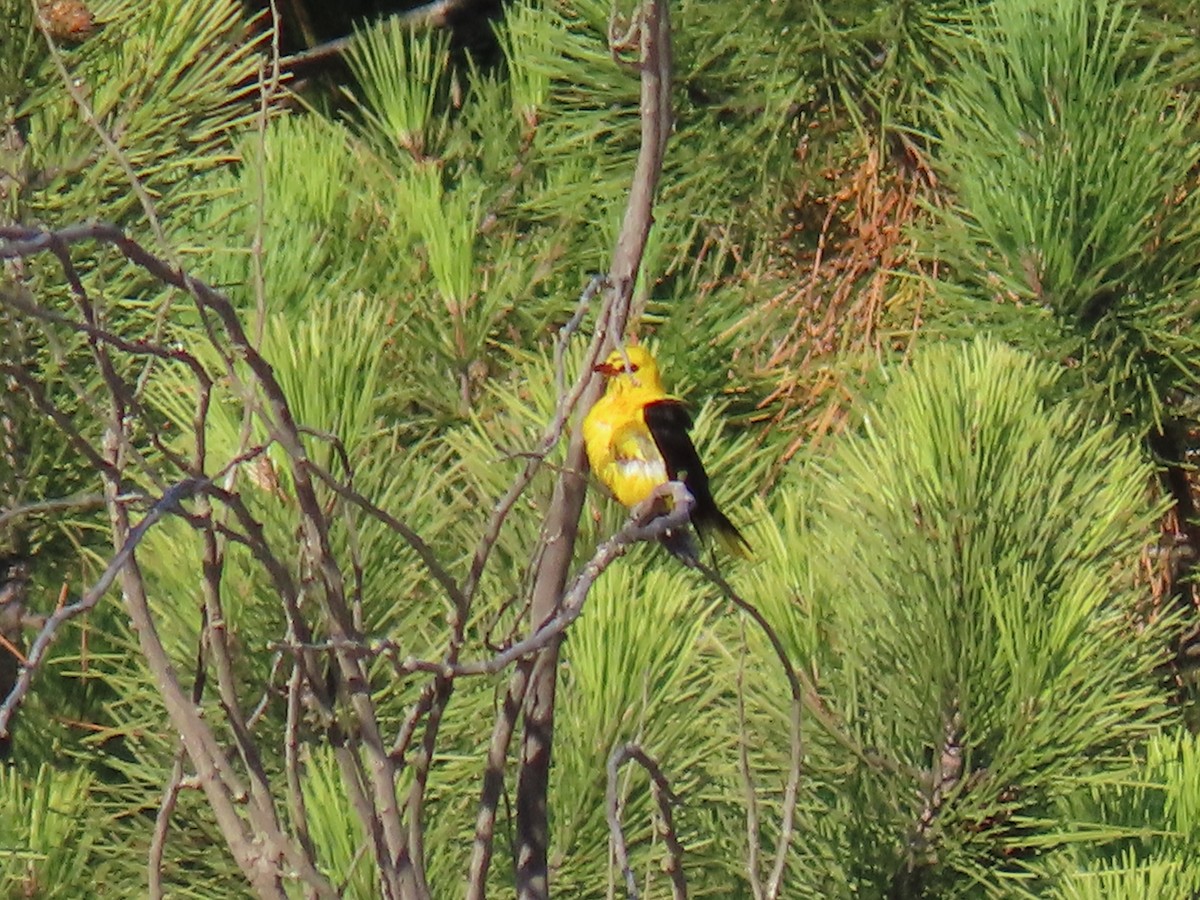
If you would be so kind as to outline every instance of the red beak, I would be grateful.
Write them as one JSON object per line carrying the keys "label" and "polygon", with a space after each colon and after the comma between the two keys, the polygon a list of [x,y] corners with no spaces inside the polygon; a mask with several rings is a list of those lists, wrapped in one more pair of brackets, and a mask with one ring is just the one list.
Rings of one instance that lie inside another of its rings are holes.
{"label": "red beak", "polygon": [[609,377],[617,375],[622,370],[606,362],[602,362],[593,366],[593,371],[597,372]]}

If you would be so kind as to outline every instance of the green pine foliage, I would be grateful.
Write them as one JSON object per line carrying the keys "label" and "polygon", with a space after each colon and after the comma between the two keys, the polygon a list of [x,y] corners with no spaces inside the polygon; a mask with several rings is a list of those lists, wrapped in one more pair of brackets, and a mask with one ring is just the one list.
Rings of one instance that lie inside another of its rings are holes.
{"label": "green pine foliage", "polygon": [[1057,896],[1077,898],[1097,897],[1190,896],[1200,889],[1200,866],[1196,865],[1200,789],[1200,746],[1195,735],[1177,731],[1153,736],[1120,783],[1100,786],[1084,783],[1079,791],[1063,799],[1067,814],[1090,823],[1103,823],[1111,839],[1103,842],[1089,839],[1100,831],[1095,826],[1063,856],[1064,876]]}
{"label": "green pine foliage", "polygon": [[0,766],[0,806],[6,811],[0,829],[0,890],[8,897],[66,898],[78,896],[90,884],[103,879],[107,867],[104,863],[100,831],[88,827],[89,808],[93,802],[89,794],[93,777],[86,769],[78,768],[68,771],[59,771],[43,763],[33,771],[28,781],[16,768]]}
{"label": "green pine foliage", "polygon": [[[1154,473],[1125,422],[1144,430],[1195,380],[1191,132],[1186,51],[1150,45],[1148,19],[1113,1],[877,4],[754,1],[674,4],[676,119],[638,295],[672,390],[696,402],[696,438],[720,503],[752,540],[754,561],[720,561],[734,585],[760,609],[815,692],[803,716],[803,763],[784,896],[1178,896],[1197,889],[1197,744],[1177,727],[1160,672],[1175,623],[1149,609],[1135,566],[1163,509],[1147,492]],[[354,80],[339,110],[258,108],[256,47],[236,3],[97,1],[103,31],[59,57],[122,152],[117,158],[82,117],[26,13],[4,12],[0,81],[7,118],[20,126],[20,190],[6,194],[5,216],[22,223],[112,219],[229,294],[304,426],[310,457],[418,532],[448,572],[462,578],[494,505],[535,448],[558,400],[555,341],[590,273],[606,268],[638,144],[638,75],[608,51],[608,2],[516,2],[496,29],[505,65],[489,72],[454,60],[444,35],[378,23],[357,33],[347,58]],[[702,579],[651,546],[635,548],[603,575],[563,645],[550,802],[553,886],[564,897],[619,895],[604,814],[605,764],[614,747],[635,740],[657,759],[681,801],[674,814],[692,896],[749,897],[747,807],[757,810],[762,874],[772,865],[788,761],[788,684],[764,634]],[[722,398],[747,375],[737,328],[774,259],[792,192],[861,138],[863,131],[927,130],[951,201],[925,237],[943,265],[928,329],[948,339],[919,341],[911,361],[884,360],[858,400],[850,433],[780,469],[779,448],[794,436],[727,424],[755,414],[762,386]],[[11,765],[0,767],[0,808],[23,811],[0,834],[0,886],[26,896],[78,896],[103,879],[112,896],[143,894],[154,820],[178,745],[117,596],[64,633],[21,718]],[[116,332],[184,347],[217,374],[203,437],[209,473],[267,436],[241,368],[224,369],[193,301],[139,277],[110,252],[76,248],[81,274]],[[324,490],[334,554],[356,589],[354,613],[367,637],[428,660],[446,653],[448,601],[412,547],[391,529]],[[457,680],[438,736],[421,823],[434,897],[458,894],[468,859],[485,749],[506,682],[504,677]],[[249,551],[231,542],[219,581],[240,702],[251,711],[272,783],[284,783],[285,618],[274,583]],[[169,519],[152,529],[139,552],[159,630],[186,688],[205,674],[204,716],[228,739],[211,669],[197,674],[203,542],[185,522]],[[559,446],[509,515],[465,626],[463,658],[477,660],[524,627],[531,560],[563,453]],[[307,720],[299,728],[305,817],[320,866],[348,897],[375,897],[377,880],[324,730]],[[27,364],[91,437],[103,428],[100,381],[80,336],[32,322],[1,303],[0,354]],[[171,896],[239,896],[248,891],[199,792],[185,788],[171,822],[162,871]],[[121,358],[122,374],[143,378],[140,488],[162,491],[146,469],[192,453],[197,384],[186,366]],[[64,579],[76,593],[108,555],[103,518],[82,512],[68,521],[36,521],[20,540],[72,565],[42,565],[34,596],[48,610]],[[0,407],[27,437],[27,472],[3,472],[19,500],[96,490],[95,477],[34,410]],[[278,447],[229,478],[269,542],[302,580],[295,495]],[[667,896],[664,850],[646,773],[630,764],[618,782],[632,866],[647,896]],[[368,675],[386,733],[393,735],[427,683],[378,656]],[[70,310],[60,274],[41,258],[0,286]],[[625,513],[595,491],[584,512],[580,558],[621,525]],[[489,889],[510,889],[512,747]],[[169,246],[159,248],[122,158],[151,195]],[[588,325],[565,342],[565,378],[577,374]],[[988,327],[1002,339],[956,342],[965,309],[969,332]],[[324,612],[306,595],[303,612],[320,635]],[[798,155],[812,134],[828,143]]]}
{"label": "green pine foliage", "polygon": [[1198,297],[1193,262],[1200,247],[1191,182],[1199,158],[1194,131],[1194,101],[1179,89],[1191,72],[1187,57],[1171,59],[1172,42],[1147,31],[1133,7],[1113,0],[1049,4],[1009,0],[980,8],[969,36],[953,44],[960,69],[935,101],[939,133],[937,158],[954,197],[935,234],[937,254],[953,268],[953,286],[977,302],[968,309],[974,321],[990,321],[1051,358],[1074,362],[1080,390],[1090,390],[1139,430],[1160,425],[1174,392],[1195,390],[1199,347],[1194,326]]}
{"label": "green pine foliage", "polygon": [[[893,374],[879,401],[863,411],[862,421],[807,478],[815,483],[799,492],[812,507],[804,531],[770,525],[767,546],[780,555],[765,572],[749,575],[744,590],[772,619],[795,658],[809,668],[825,702],[869,762],[851,756],[813,721],[806,726],[811,749],[793,868],[797,896],[992,896],[1043,895],[1063,875],[1061,854],[1106,859],[1125,827],[1185,842],[1196,791],[1181,780],[1171,789],[1151,788],[1163,775],[1162,749],[1139,750],[1167,721],[1158,668],[1171,622],[1141,615],[1133,560],[1154,531],[1157,511],[1145,496],[1151,470],[1131,439],[1121,437],[1113,424],[1093,424],[1077,405],[1052,400],[1060,371],[990,341],[927,349],[910,370]],[[1070,805],[1067,797],[1120,797],[1132,779],[1129,753],[1145,753],[1146,791],[1171,790],[1182,813],[1174,822],[1135,817],[1099,803]],[[755,665],[756,677],[772,676],[774,706],[759,714],[759,746],[771,747],[778,767],[787,733],[780,722],[787,688],[768,658]],[[777,518],[794,515],[799,501],[792,499]],[[773,696],[759,688],[754,701],[768,705]]]}

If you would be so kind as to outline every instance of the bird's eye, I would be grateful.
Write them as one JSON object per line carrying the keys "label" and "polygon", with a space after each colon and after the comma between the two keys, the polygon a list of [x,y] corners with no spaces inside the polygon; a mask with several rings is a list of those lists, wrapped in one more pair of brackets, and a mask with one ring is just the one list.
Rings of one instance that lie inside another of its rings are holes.
{"label": "bird's eye", "polygon": [[638,365],[630,363],[627,369],[629,373],[637,372],[639,368]]}

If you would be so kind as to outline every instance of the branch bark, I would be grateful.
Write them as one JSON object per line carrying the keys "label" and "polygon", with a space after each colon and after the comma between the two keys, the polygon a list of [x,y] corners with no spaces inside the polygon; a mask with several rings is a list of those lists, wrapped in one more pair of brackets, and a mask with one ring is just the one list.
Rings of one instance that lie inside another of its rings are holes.
{"label": "branch bark", "polygon": [[[621,341],[628,323],[634,287],[652,222],[652,211],[671,125],[671,54],[669,21],[666,0],[644,0],[639,14],[641,89],[641,145],[622,226],[611,261],[610,287],[597,320],[597,332],[610,349]],[[560,636],[556,638],[536,657],[524,703],[524,729],[516,795],[517,819],[517,893],[520,900],[541,900],[549,897],[547,795],[551,757]],[[534,633],[558,613],[572,557],[586,489],[587,462],[581,433],[575,428],[568,445],[566,463],[556,485],[542,537],[544,548],[534,577],[529,630]],[[601,393],[600,378],[593,376],[584,392],[581,408],[588,409]]]}
{"label": "branch bark", "polygon": [[628,851],[620,819],[620,796],[617,782],[620,766],[631,759],[639,763],[651,778],[652,790],[661,818],[661,831],[669,855],[663,867],[671,877],[673,900],[686,900],[688,893],[682,865],[683,847],[675,830],[672,809],[678,801],[658,763],[639,744],[627,743],[613,749],[607,764],[606,814],[617,862],[622,871],[629,900],[638,900],[639,895],[634,874],[628,858]]}

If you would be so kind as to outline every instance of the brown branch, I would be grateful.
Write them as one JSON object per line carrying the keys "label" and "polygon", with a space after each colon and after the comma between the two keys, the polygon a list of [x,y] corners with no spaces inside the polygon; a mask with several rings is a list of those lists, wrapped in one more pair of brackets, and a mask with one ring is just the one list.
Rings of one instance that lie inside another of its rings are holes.
{"label": "brown branch", "polygon": [[[748,615],[766,636],[787,678],[791,695],[789,722],[789,764],[774,863],[765,890],[760,887],[756,861],[757,843],[757,816],[753,809],[753,796],[748,805],[748,828],[751,839],[751,882],[756,898],[760,896],[775,900],[780,896],[789,847],[792,838],[803,759],[803,750],[801,726],[801,710],[807,699],[810,708],[816,706],[825,715],[815,688],[803,680],[792,664],[777,632],[756,607],[737,594],[720,573],[700,562],[697,567],[732,603]],[[753,783],[749,781],[748,765],[743,754],[743,765],[748,783],[748,792],[754,792]],[[853,744],[841,729],[836,729],[837,736]],[[865,755],[859,750],[860,759]]]}
{"label": "brown branch", "polygon": [[[80,456],[86,459],[94,470],[102,471],[108,464],[74,426],[72,418],[50,399],[43,387],[24,366],[0,362],[0,373],[10,379],[26,392],[36,408],[54,422],[60,433]],[[0,257],[3,253],[4,247],[0,245]]]}
{"label": "brown branch", "polygon": [[760,825],[756,788],[749,756],[750,743],[745,710],[745,623],[741,622],[742,638],[742,651],[739,656],[736,683],[736,706],[738,725],[738,759],[739,771],[745,791],[747,848],[746,869],[754,900],[762,900],[763,896],[759,858],[761,852]]}
{"label": "brown branch", "polygon": [[151,900],[161,900],[165,895],[162,879],[162,863],[171,816],[173,815],[184,780],[183,760],[185,756],[184,748],[180,747],[176,753],[171,772],[156,817],[148,853],[148,892]]}
{"label": "brown branch", "polygon": [[[123,567],[132,559],[134,551],[150,529],[168,514],[179,512],[181,503],[203,488],[203,480],[187,479],[173,486],[152,506],[144,518],[134,527],[128,530],[128,537],[121,545],[95,584],[76,601],[59,607],[47,619],[43,627],[35,638],[13,688],[0,706],[0,736],[6,736],[11,718],[27,694],[33,679],[59,629],[67,622],[92,609],[115,582]],[[110,505],[116,508],[122,507],[114,494]]]}
{"label": "brown branch", "polygon": [[[452,676],[487,675],[496,674],[517,660],[555,645],[560,637],[582,612],[589,591],[601,573],[635,542],[656,540],[670,530],[684,527],[688,521],[694,501],[682,483],[670,482],[658,488],[650,498],[633,509],[629,520],[621,530],[600,545],[563,595],[557,612],[529,636],[490,658],[456,665],[445,669],[445,673]],[[427,664],[415,660],[405,661],[406,668],[427,669]],[[659,513],[664,503],[670,508],[665,515]]]}
{"label": "brown branch", "polygon": [[[24,504],[13,508],[0,511],[0,528],[13,521],[28,517],[71,510],[85,510],[103,508],[106,502],[103,496],[96,494],[82,494],[72,497],[59,498]],[[117,503],[144,502],[147,498],[141,494],[135,493],[116,498]]]}
{"label": "brown branch", "polygon": [[211,654],[221,705],[235,745],[249,778],[251,800],[258,805],[263,815],[278,828],[278,823],[266,772],[256,744],[252,736],[239,701],[232,653],[228,645],[221,589],[224,557],[220,549],[207,498],[201,496],[198,501],[202,509],[201,516],[207,526],[202,529],[204,548],[202,563],[201,593],[203,597],[204,627],[202,631]]}
{"label": "brown branch", "polygon": [[446,593],[459,613],[465,618],[469,603],[468,597],[438,560],[437,555],[418,533],[404,522],[381,508],[349,486],[340,482],[320,466],[310,463],[309,471],[339,496],[362,510],[399,534],[409,543],[433,578]]}
{"label": "brown branch", "polygon": [[[622,226],[615,248],[609,276],[612,285],[597,320],[597,330],[611,347],[620,342],[629,318],[632,293],[652,223],[652,209],[671,125],[670,98],[671,59],[669,23],[666,0],[643,0],[641,28],[641,144]],[[524,705],[524,732],[516,792],[517,822],[517,893],[520,900],[542,900],[549,897],[547,796],[552,743],[558,646],[556,638],[541,652],[534,665]],[[561,605],[586,490],[586,459],[582,438],[577,428],[568,444],[565,467],[556,484],[539,547],[531,597],[530,630],[535,633],[557,613]],[[594,373],[587,383],[581,399],[585,409],[595,402],[602,386]]]}
{"label": "brown branch", "polygon": [[497,712],[489,745],[476,822],[473,848],[468,877],[466,900],[485,900],[487,875],[493,853],[495,825],[499,801],[502,791],[508,750],[528,687],[532,664],[524,661],[517,665],[510,679],[503,702]]}
{"label": "brown branch", "polygon": [[[428,672],[446,679],[497,674],[515,662],[540,652],[554,643],[581,614],[590,589],[603,571],[632,545],[639,542],[657,540],[669,531],[683,527],[688,523],[694,500],[682,482],[669,482],[658,487],[651,497],[634,508],[625,526],[611,537],[599,545],[591,558],[564,592],[558,612],[531,634],[491,657],[459,663],[449,663],[408,657],[398,664],[399,673]],[[374,642],[335,640],[315,644],[275,643],[271,649],[343,652],[360,658],[399,650],[399,645],[389,640]]]}
{"label": "brown branch", "polygon": [[302,695],[305,682],[305,669],[297,660],[293,665],[288,681],[284,745],[284,753],[287,788],[288,809],[292,826],[295,830],[300,845],[311,858],[316,859],[316,853],[308,827],[308,816],[301,784],[302,765],[300,755],[300,738],[299,731],[301,719]]}
{"label": "brown branch", "polygon": [[[286,835],[282,834],[257,804],[241,805],[245,791],[218,741],[191,698],[184,693],[154,624],[140,568],[133,553],[136,543],[125,508],[118,503],[109,504],[114,541],[126,558],[119,570],[125,606],[139,640],[144,658],[155,677],[167,712],[195,768],[197,777],[231,852],[247,880],[262,896],[282,896],[281,875],[283,866],[294,870],[317,897],[333,898],[332,886]],[[122,438],[110,430],[104,441],[104,455],[109,464],[104,476],[106,490],[111,498],[121,492],[117,475]],[[144,535],[147,519],[137,526]],[[248,821],[242,819],[239,809],[244,807]]]}
{"label": "brown branch", "polygon": [[927,864],[933,840],[934,822],[943,809],[948,798],[958,787],[962,780],[964,764],[963,731],[963,721],[957,703],[953,703],[944,715],[942,739],[936,748],[923,792],[924,805],[917,818],[909,844],[911,863],[913,867]]}
{"label": "brown branch", "polygon": [[668,850],[668,860],[665,867],[672,880],[672,895],[675,900],[687,900],[687,888],[682,863],[683,849],[674,826],[672,807],[680,802],[670,789],[669,784],[658,763],[637,744],[627,743],[614,749],[607,762],[606,814],[617,862],[624,875],[628,900],[637,900],[639,895],[634,874],[629,863],[628,852],[620,818],[620,799],[617,785],[620,766],[631,759],[639,763],[651,778],[652,790],[662,821],[662,834]]}
{"label": "brown branch", "polygon": [[[22,257],[90,239],[111,243],[130,261],[166,284],[184,289],[195,299],[205,332],[215,347],[222,345],[214,328],[218,322],[232,348],[222,354],[229,377],[241,384],[232,362],[235,355],[254,382],[263,399],[258,414],[272,441],[279,444],[287,458],[301,520],[300,534],[304,556],[313,570],[314,583],[322,590],[323,607],[331,636],[341,642],[358,638],[346,600],[342,573],[332,554],[327,519],[316,494],[312,467],[285,395],[271,367],[250,342],[230,300],[200,280],[151,253],[112,224],[73,225],[55,232],[8,226],[0,227],[0,259]],[[337,652],[335,656],[340,685],[356,720],[356,735],[364,752],[341,757],[353,763],[354,771],[343,770],[348,784],[354,780],[360,758],[365,760],[366,778],[371,790],[371,819],[362,823],[369,831],[379,825],[384,841],[376,846],[376,862],[388,892],[396,895],[418,893],[416,864],[408,853],[407,840],[395,794],[397,769],[383,740],[367,686],[366,673],[353,655]],[[115,403],[121,403],[129,394],[109,367],[101,345],[93,342],[93,350]],[[120,454],[115,452],[105,477],[117,484]],[[298,619],[293,597],[285,596],[289,618]],[[295,620],[296,634],[303,639],[306,628]],[[321,691],[318,679],[307,673],[315,691]],[[239,840],[233,831],[224,830],[232,843]],[[120,408],[112,421],[121,422]],[[124,435],[118,428],[113,436]]]}
{"label": "brown branch", "polygon": [[603,347],[603,335],[597,335],[589,349],[576,382],[568,392],[565,386],[565,351],[570,339],[577,330],[591,302],[599,291],[609,284],[602,275],[591,279],[581,295],[576,312],[559,332],[555,345],[555,374],[559,400],[553,418],[546,428],[535,450],[529,454],[526,465],[505,494],[497,503],[478,543],[461,592],[467,604],[473,598],[492,550],[508,515],[542,466],[547,455],[557,444],[568,420],[592,381],[592,366],[600,360]]}
{"label": "brown branch", "polygon": [[[444,26],[452,13],[469,5],[470,0],[434,0],[415,8],[396,13],[387,18],[402,26],[412,29]],[[281,63],[290,71],[313,66],[344,54],[352,44],[355,36],[348,36],[328,41],[312,48],[284,58]],[[296,4],[294,8],[299,9],[304,4]]]}

